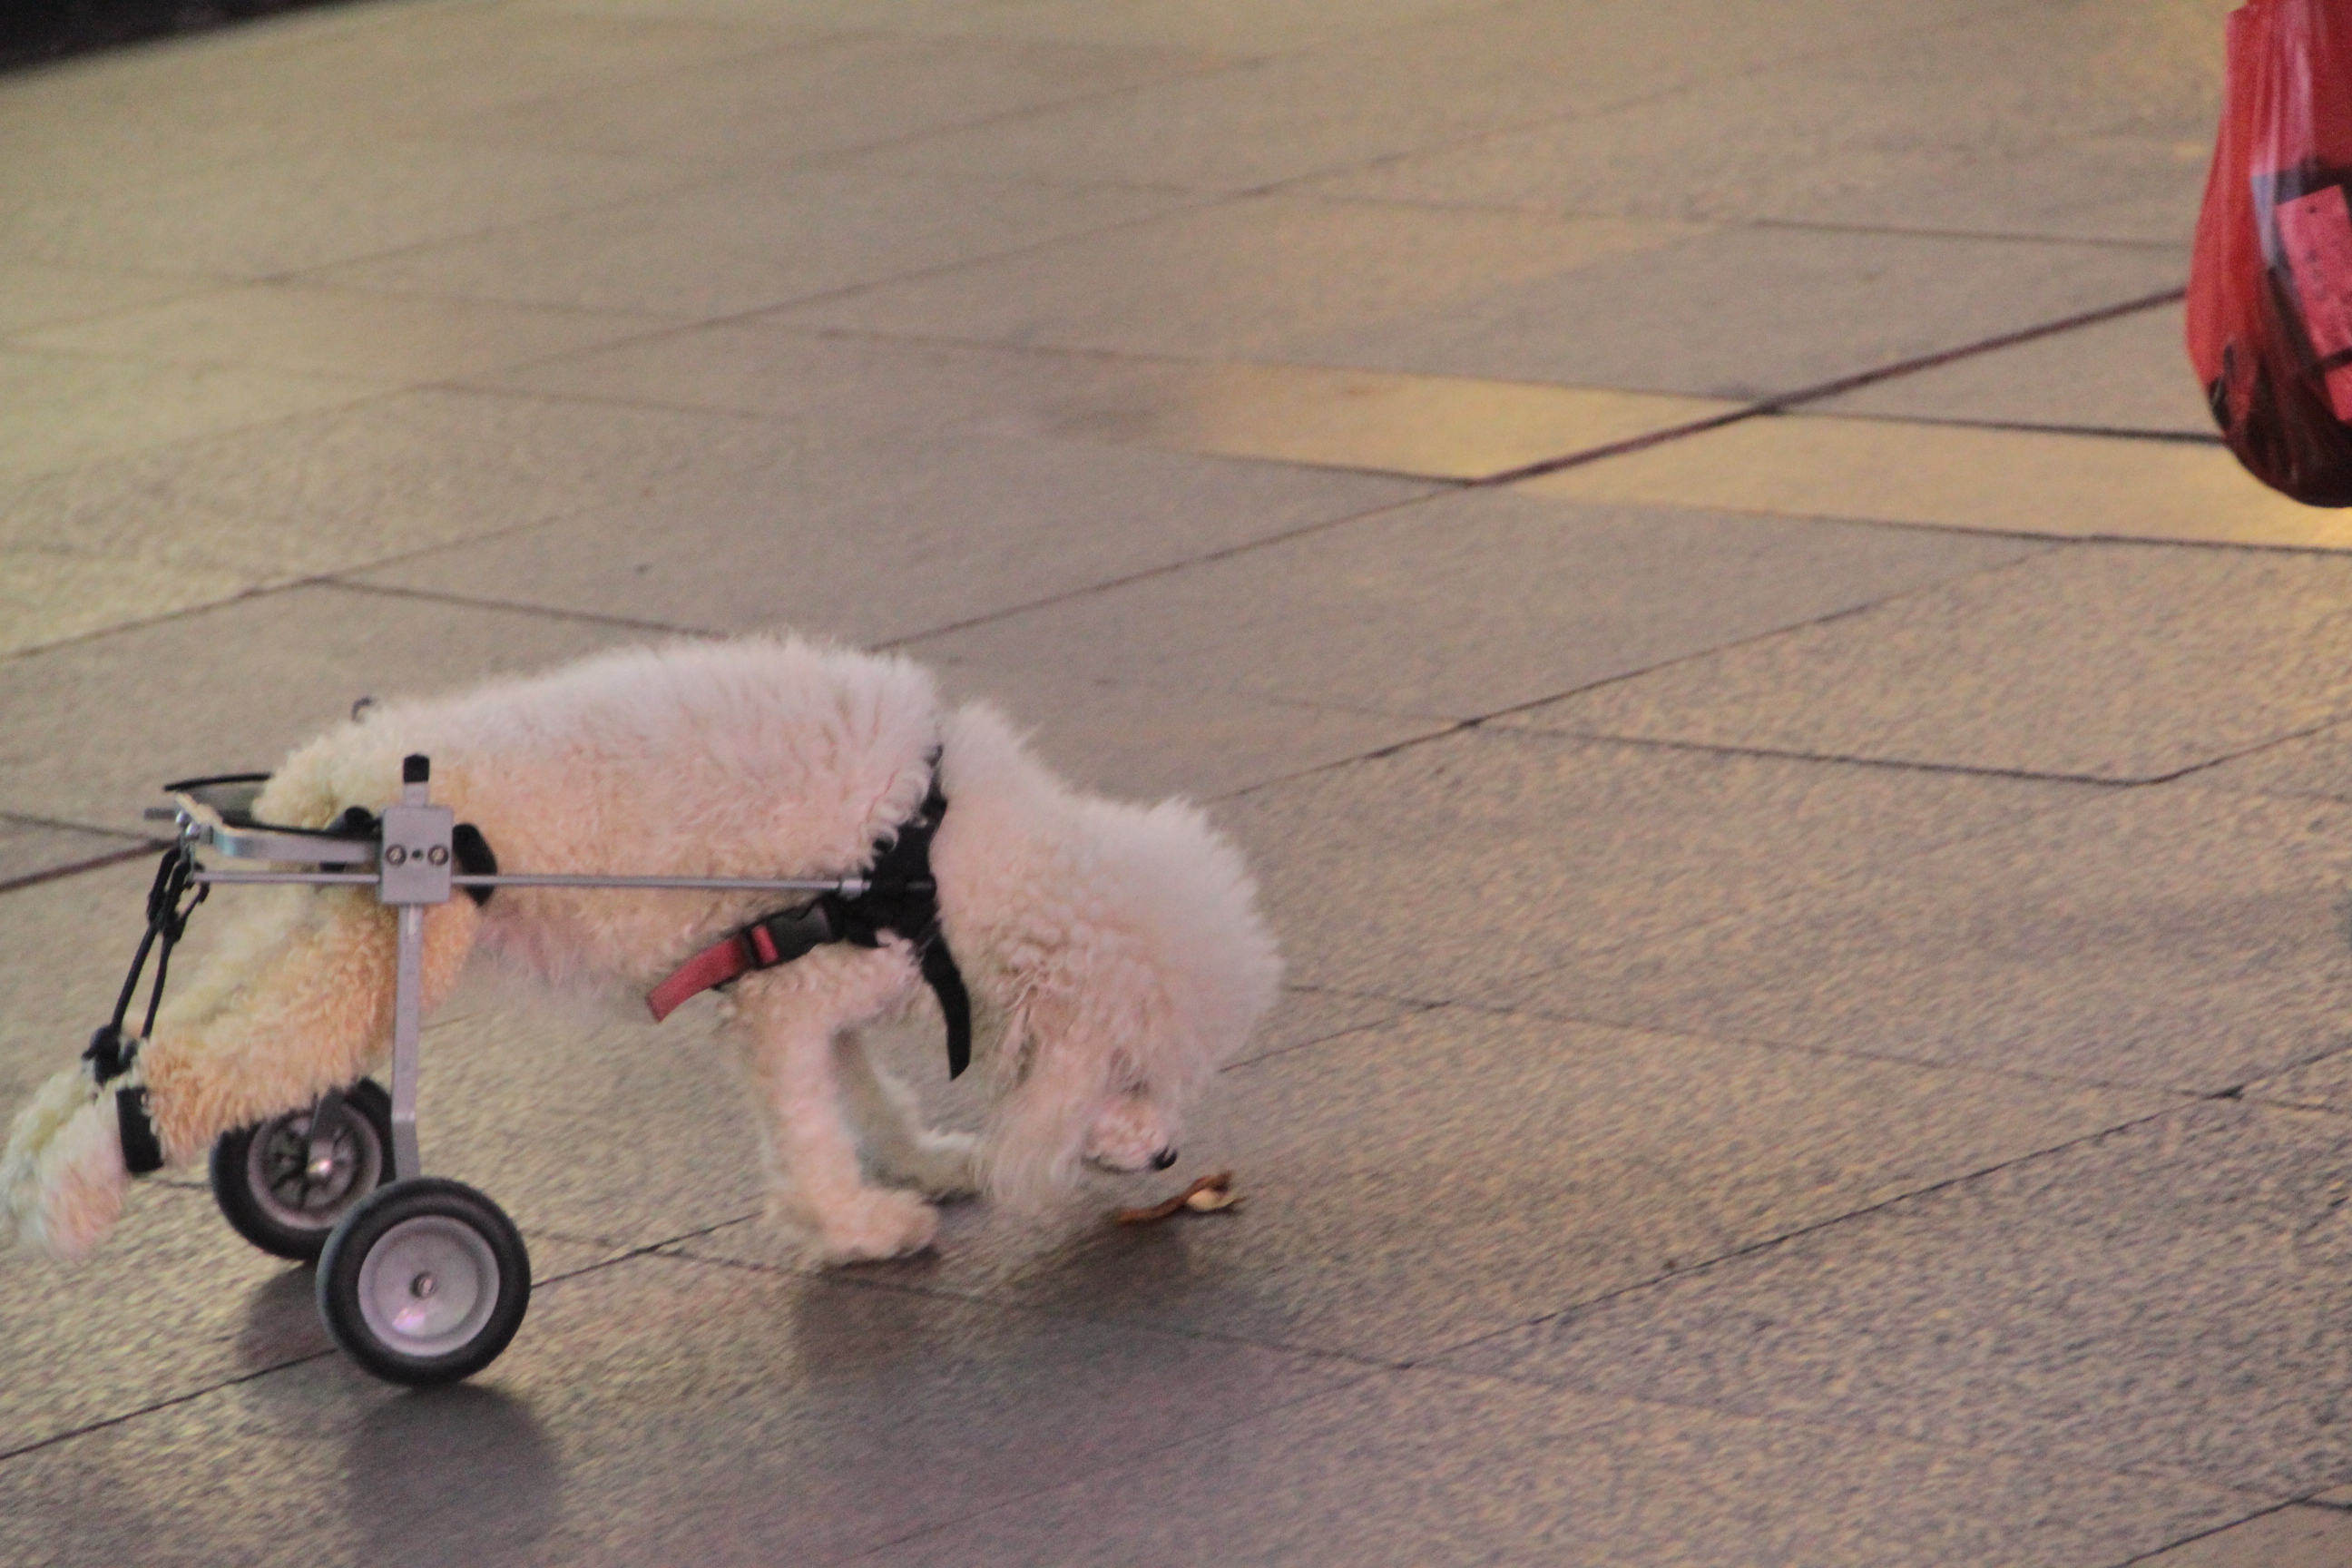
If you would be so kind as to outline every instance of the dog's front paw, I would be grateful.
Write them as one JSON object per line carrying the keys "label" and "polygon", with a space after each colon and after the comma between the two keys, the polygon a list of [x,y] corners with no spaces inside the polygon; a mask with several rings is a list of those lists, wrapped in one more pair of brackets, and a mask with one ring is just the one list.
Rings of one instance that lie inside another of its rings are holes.
{"label": "dog's front paw", "polygon": [[915,1194],[902,1191],[865,1189],[842,1205],[815,1216],[818,1246],[824,1261],[834,1265],[906,1257],[927,1249],[935,1240],[939,1221],[937,1210]]}
{"label": "dog's front paw", "polygon": [[21,1246],[68,1260],[82,1258],[106,1236],[120,1216],[131,1179],[122,1152],[113,1089],[121,1080],[101,1086],[78,1069],[53,1077],[15,1119],[5,1156],[0,1158],[0,1189]]}

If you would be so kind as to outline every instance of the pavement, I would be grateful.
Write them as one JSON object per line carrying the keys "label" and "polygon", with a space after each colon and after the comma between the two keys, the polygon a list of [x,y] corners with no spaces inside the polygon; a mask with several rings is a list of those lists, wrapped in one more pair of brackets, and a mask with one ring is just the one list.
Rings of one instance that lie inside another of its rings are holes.
{"label": "pavement", "polygon": [[[1042,1230],[959,1207],[935,1257],[810,1275],[761,1228],[754,1132],[704,1003],[660,1028],[462,997],[426,1037],[425,1157],[498,1197],[528,1236],[539,1285],[514,1347],[465,1386],[398,1392],[328,1348],[307,1274],[246,1247],[190,1172],[145,1183],[111,1245],[81,1268],[0,1258],[0,1561],[11,1563],[1431,1563],[2308,1568],[2352,1559],[2352,524],[2261,491],[2216,443],[2179,342],[2179,292],[2218,102],[2217,0],[383,0],[320,8],[0,79],[0,1104],[66,1063],[108,1006],[135,931],[156,783],[269,763],[362,696],[444,687],[653,636],[791,626],[912,654],[1014,712],[1066,773],[1122,795],[1191,794],[1249,848],[1289,960],[1284,1000],[1161,1177],[1102,1183]],[[1219,1167],[1238,1173],[1240,1211],[1121,1232],[1102,1216]],[[977,1113],[915,1031],[891,1047],[942,1117]]]}

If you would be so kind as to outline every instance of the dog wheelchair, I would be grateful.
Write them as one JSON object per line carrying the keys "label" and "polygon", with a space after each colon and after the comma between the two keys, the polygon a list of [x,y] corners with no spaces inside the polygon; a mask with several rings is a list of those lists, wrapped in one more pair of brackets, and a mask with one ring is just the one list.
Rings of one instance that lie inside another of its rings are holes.
{"label": "dog wheelchair", "polygon": [[[194,907],[216,886],[251,884],[368,887],[398,917],[391,1089],[363,1078],[306,1106],[222,1135],[210,1152],[209,1181],[218,1208],[238,1234],[266,1253],[315,1265],[319,1311],[334,1343],[370,1373],[393,1383],[425,1386],[458,1381],[490,1364],[510,1342],[529,1305],[531,1267],[520,1232],[492,1199],[467,1184],[424,1173],[415,1110],[420,1067],[425,910],[462,892],[480,899],[505,886],[791,893],[858,900],[873,889],[873,878],[758,879],[499,872],[474,833],[429,799],[429,759],[413,754],[404,761],[402,796],[376,817],[357,809],[324,830],[257,822],[251,812],[268,775],[246,773],[166,784],[176,805],[148,813],[177,827],[149,900],[149,924],[110,1025],[100,1028],[88,1051],[100,1082],[120,1075],[137,1049],[121,1030],[151,949],[161,949],[142,1040],[151,1036],[171,952]],[[141,1089],[121,1089],[124,1157],[134,1173],[162,1165]],[[268,869],[215,869],[196,860],[200,849],[227,860],[271,862]]]}

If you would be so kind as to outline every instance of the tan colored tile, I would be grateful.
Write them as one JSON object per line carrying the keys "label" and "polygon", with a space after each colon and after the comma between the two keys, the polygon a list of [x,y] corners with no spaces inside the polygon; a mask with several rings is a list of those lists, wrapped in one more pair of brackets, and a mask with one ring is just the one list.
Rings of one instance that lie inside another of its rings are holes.
{"label": "tan colored tile", "polygon": [[1572,219],[1536,214],[1458,212],[1274,196],[1176,212],[1024,252],[777,313],[786,324],[983,342],[1115,350],[1192,358],[1321,359],[1284,350],[1306,339],[1342,336],[1366,327],[1444,321],[1512,284],[1559,278],[1607,258],[1646,255],[1700,232],[1686,225]]}
{"label": "tan colored tile", "polygon": [[1925,419],[2164,432],[2211,437],[2216,426],[2185,351],[2182,308],[2177,304],[2151,309],[1879,383],[1806,407],[1808,414],[1862,414]]}
{"label": "tan colored tile", "polygon": [[1575,1568],[2002,1568],[2110,1565],[2254,1511],[2262,1500],[2192,1483],[2030,1463],[2007,1455],[1895,1441],[1831,1426],[1752,1420],[1683,1406],[1600,1399],[1500,1381],[1454,1379],[1415,1371],[1383,1373],[1337,1394],[1300,1401],[1118,1473],[1088,1478],[894,1543],[861,1561],[872,1568],[971,1568],[977,1564],[1103,1563],[1402,1565],[1485,1563]]}
{"label": "tan colored tile", "polygon": [[984,6],[939,6],[898,23],[901,26],[961,34],[1127,45],[1152,45],[1246,53],[1295,49],[1431,19],[1501,9],[1496,0],[1351,0],[1346,5],[1267,4],[1265,0],[1006,0]]}
{"label": "tan colored tile", "polygon": [[0,261],[0,334],[25,332],[60,323],[100,318],[202,289],[203,283],[184,277],[80,266],[60,266],[11,260]]}
{"label": "tan colored tile", "polygon": [[378,382],[408,383],[482,373],[646,334],[665,325],[664,318],[466,300],[432,300],[312,288],[257,285],[208,293],[108,318],[33,332],[21,340],[27,347],[181,363],[247,365],[298,373],[357,376]]}
{"label": "tan colored tile", "polygon": [[815,44],[519,103],[435,128],[435,135],[459,140],[678,160],[704,171],[743,165],[774,164],[901,141],[1199,71],[1220,58],[1197,52],[990,37],[914,38],[862,32]]}
{"label": "tan colored tile", "polygon": [[358,402],[386,389],[379,383],[236,366],[165,366],[141,364],[80,355],[0,350],[0,479],[28,476],[155,446]]}
{"label": "tan colored tile", "polygon": [[0,654],[17,653],[230,598],[257,584],[253,574],[218,567],[173,565],[126,558],[107,558],[37,550],[0,548]]}
{"label": "tan colored tile", "polygon": [[1718,400],[1472,379],[1276,364],[1227,363],[1170,369],[1064,407],[1057,423],[1062,433],[1198,452],[1433,478],[1473,479],[1733,412],[1739,405]]}
{"label": "tan colored tile", "polygon": [[2146,1568],[2340,1568],[2352,1559],[2352,1516],[2333,1508],[2290,1507],[2188,1542],[2145,1560]]}
{"label": "tan colored tile", "polygon": [[[1162,211],[1180,199],[1165,193],[1102,189],[1083,191],[856,172],[835,168],[779,171],[686,189],[654,199],[507,226],[324,271],[312,280],[365,289],[709,317],[769,309],[804,298],[1008,252]],[[1025,258],[1013,265],[1024,273],[1038,264]]]}
{"label": "tan colored tile", "polygon": [[1687,506],[1770,515],[1822,517],[2040,535],[2328,549],[2352,548],[2352,517],[2296,503],[2261,486],[2224,449],[2212,446],[1866,419],[1801,416],[1760,418],[1528,481],[1531,493],[1585,501]]}
{"label": "tan colored tile", "polygon": [[0,224],[18,255],[50,263],[137,267],[228,279],[263,278],[394,251],[645,195],[686,183],[677,166],[648,160],[443,142],[362,139],[315,132],[273,151],[140,184],[128,179],[80,194],[41,191],[0,206]]}

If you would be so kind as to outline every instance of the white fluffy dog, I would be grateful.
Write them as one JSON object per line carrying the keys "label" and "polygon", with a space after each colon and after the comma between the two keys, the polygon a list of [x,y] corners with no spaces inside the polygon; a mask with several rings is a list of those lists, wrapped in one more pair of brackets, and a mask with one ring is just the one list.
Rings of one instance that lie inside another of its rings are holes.
{"label": "white fluffy dog", "polygon": [[[734,983],[732,1024],[760,1088],[774,1213],[828,1262],[888,1258],[923,1249],[936,1233],[932,1197],[982,1191],[1032,1207],[1073,1180],[1081,1161],[1133,1171],[1171,1159],[1184,1104],[1248,1036],[1274,993],[1279,964],[1240,856],[1185,802],[1139,808],[1075,793],[1028,756],[1003,718],[983,706],[944,710],[929,676],[910,662],[776,638],[626,650],[445,700],[384,703],[290,754],[255,806],[257,819],[310,828],[397,800],[403,755],[430,755],[435,799],[478,826],[508,871],[761,878],[830,877],[858,872],[927,800],[935,769],[950,806],[930,846],[941,930],[974,1000],[980,1066],[996,1095],[982,1138],[924,1130],[908,1094],[867,1059],[859,1028],[909,1004],[923,983],[908,942],[826,945]],[[53,1078],[15,1120],[0,1184],[22,1242],[69,1258],[90,1249],[116,1221],[128,1184],[113,1091],[142,1083],[163,1155],[173,1165],[201,1159],[222,1132],[302,1106],[385,1061],[392,1036],[394,918],[366,888],[236,889],[228,931],[189,984],[169,1000],[127,1076],[100,1084],[89,1066]],[[774,895],[506,887],[481,907],[463,896],[425,912],[425,1005],[445,997],[471,953],[562,990],[646,992],[696,952],[790,900]]]}

